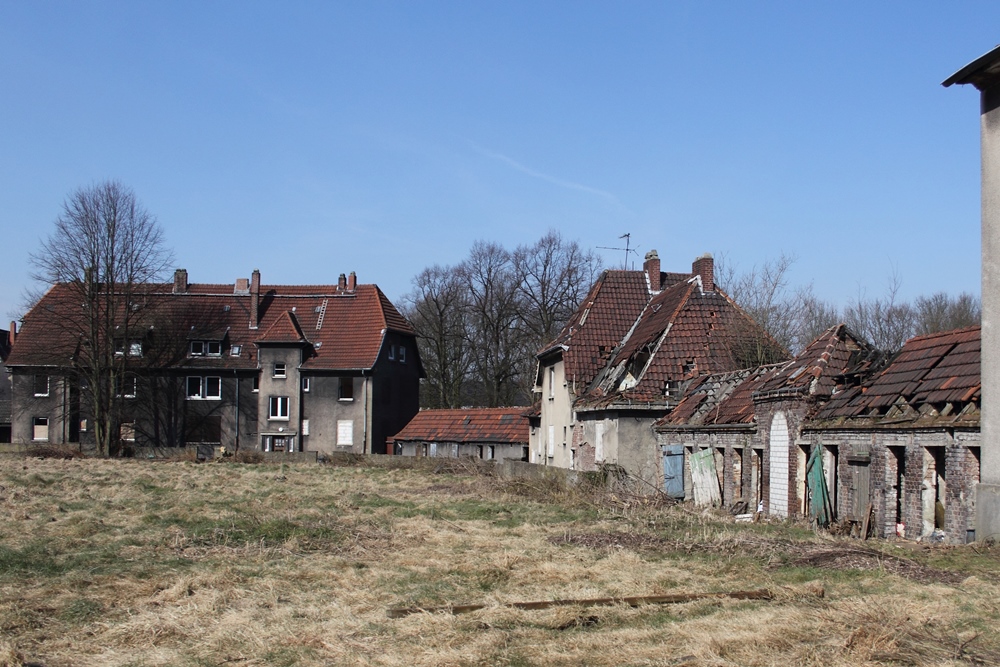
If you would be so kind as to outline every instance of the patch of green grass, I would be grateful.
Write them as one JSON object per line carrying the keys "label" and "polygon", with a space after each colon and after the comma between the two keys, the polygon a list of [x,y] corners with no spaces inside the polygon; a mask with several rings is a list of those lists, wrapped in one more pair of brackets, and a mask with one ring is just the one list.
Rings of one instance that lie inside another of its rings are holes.
{"label": "patch of green grass", "polygon": [[58,615],[61,620],[71,623],[86,623],[103,616],[105,610],[103,605],[98,601],[89,598],[81,597],[73,600],[62,609]]}

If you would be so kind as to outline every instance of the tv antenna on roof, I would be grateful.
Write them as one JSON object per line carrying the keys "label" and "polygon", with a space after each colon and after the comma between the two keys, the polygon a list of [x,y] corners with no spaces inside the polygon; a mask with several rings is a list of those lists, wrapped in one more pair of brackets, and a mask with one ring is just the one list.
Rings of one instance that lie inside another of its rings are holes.
{"label": "tv antenna on roof", "polygon": [[599,249],[604,249],[624,251],[625,257],[623,265],[623,269],[628,270],[628,261],[630,253],[638,255],[635,249],[630,247],[630,233],[626,233],[619,237],[619,239],[626,239],[626,244],[625,248],[610,247],[598,246]]}

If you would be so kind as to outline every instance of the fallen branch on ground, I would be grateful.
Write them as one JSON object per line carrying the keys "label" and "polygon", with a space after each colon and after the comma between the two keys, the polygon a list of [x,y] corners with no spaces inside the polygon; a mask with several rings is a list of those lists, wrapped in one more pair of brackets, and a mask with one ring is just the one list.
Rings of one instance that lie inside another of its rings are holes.
{"label": "fallen branch on ground", "polygon": [[[746,600],[771,600],[775,597],[769,589],[707,593],[697,593],[625,597],[609,597],[585,599],[573,599],[507,603],[503,606],[509,608],[531,610],[545,609],[560,606],[608,606],[620,604],[636,607],[647,604],[673,604],[713,598],[726,598]],[[487,608],[486,604],[472,604],[431,607],[392,608],[387,610],[388,618],[399,618],[422,612],[432,613],[443,611],[455,614],[467,613]]]}

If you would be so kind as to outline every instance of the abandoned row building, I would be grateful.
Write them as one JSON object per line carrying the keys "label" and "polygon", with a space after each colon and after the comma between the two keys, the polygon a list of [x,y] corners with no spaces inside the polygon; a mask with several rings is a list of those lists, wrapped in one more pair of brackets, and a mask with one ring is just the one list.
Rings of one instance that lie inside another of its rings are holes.
{"label": "abandoned row building", "polygon": [[[120,447],[223,446],[231,450],[385,453],[386,440],[400,430],[418,410],[419,381],[423,374],[414,330],[375,284],[357,284],[355,274],[341,275],[336,285],[261,285],[259,270],[230,284],[189,284],[186,270],[178,269],[172,284],[144,285],[119,300],[117,325],[106,390],[114,393],[119,411],[114,418]],[[11,331],[12,345],[6,362],[12,382],[11,433],[14,443],[79,443],[84,448],[95,445],[89,393],[95,390],[88,375],[86,307],[81,308],[81,286],[63,282],[52,287],[25,316],[20,332]]]}
{"label": "abandoned row building", "polygon": [[690,273],[661,273],[655,251],[648,254],[642,271],[605,271],[557,339],[538,353],[535,409],[530,413],[532,462],[583,471],[615,465],[649,488],[658,488],[673,496],[730,507],[742,503],[775,516],[810,515],[820,522],[853,521],[882,536],[898,534],[913,538],[934,534],[953,543],[972,538],[975,522],[974,489],[979,480],[980,331],[978,327],[911,339],[894,355],[876,351],[842,325],[831,328],[792,359],[715,285],[711,255],[697,258]]}

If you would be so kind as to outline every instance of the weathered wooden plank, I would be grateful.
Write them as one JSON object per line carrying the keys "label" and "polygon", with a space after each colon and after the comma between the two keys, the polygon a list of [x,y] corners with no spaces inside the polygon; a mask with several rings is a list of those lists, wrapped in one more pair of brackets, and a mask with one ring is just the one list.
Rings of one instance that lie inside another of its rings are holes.
{"label": "weathered wooden plank", "polygon": [[[768,588],[755,590],[724,592],[618,597],[609,597],[582,599],[563,599],[523,602],[514,602],[502,605],[507,608],[530,610],[545,609],[560,606],[608,606],[620,604],[636,607],[647,604],[674,604],[712,598],[724,598],[748,600],[771,600],[774,596]],[[429,607],[391,608],[386,611],[389,618],[399,618],[422,612],[432,613],[439,612],[448,612],[456,615],[486,608],[485,604],[472,604]]]}

